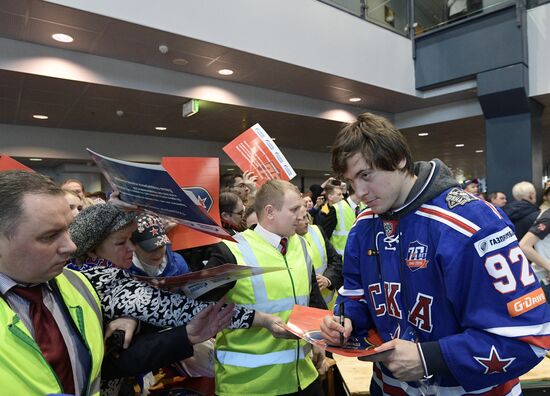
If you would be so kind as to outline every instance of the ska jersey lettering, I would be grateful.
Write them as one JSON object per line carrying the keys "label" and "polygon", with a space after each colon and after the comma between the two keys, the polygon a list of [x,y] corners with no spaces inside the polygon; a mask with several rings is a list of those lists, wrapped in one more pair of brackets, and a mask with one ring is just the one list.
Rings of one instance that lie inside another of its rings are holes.
{"label": "ska jersey lettering", "polygon": [[[440,378],[440,387],[449,389],[450,394],[465,394],[492,388],[497,383],[515,386],[517,376],[534,366],[550,346],[550,313],[543,294],[517,241],[508,220],[503,218],[488,205],[466,193],[448,190],[399,219],[398,233],[392,233],[394,228],[375,216],[359,216],[348,237],[343,271],[344,279],[343,293],[346,306],[346,314],[353,321],[354,329],[376,328],[384,341],[403,336],[405,329],[411,328],[420,343],[437,341],[451,375]],[[382,365],[384,384],[400,384]],[[376,251],[377,255],[367,255],[368,250]]]}

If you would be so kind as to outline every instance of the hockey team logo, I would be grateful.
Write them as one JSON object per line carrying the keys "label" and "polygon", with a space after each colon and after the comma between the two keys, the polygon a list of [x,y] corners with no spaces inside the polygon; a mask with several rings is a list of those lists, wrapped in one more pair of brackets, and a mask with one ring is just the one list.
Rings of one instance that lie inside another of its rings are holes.
{"label": "hockey team logo", "polygon": [[463,206],[468,203],[477,199],[463,190],[455,187],[447,194],[446,198],[446,202],[449,208],[452,209],[458,206]]}
{"label": "hockey team logo", "polygon": [[182,188],[188,195],[191,194],[194,196],[199,205],[207,211],[211,211],[210,210],[213,205],[213,199],[209,192],[205,188],[201,187],[185,187]]}
{"label": "hockey team logo", "polygon": [[406,263],[411,271],[415,271],[419,269],[427,268],[428,262],[427,258],[428,250],[428,246],[419,242],[420,241],[415,241],[410,243],[407,252],[407,256]]}
{"label": "hockey team logo", "polygon": [[383,224],[384,230],[386,237],[390,237],[394,235],[396,231],[397,225],[397,221],[393,220],[388,220],[390,221],[384,221]]}

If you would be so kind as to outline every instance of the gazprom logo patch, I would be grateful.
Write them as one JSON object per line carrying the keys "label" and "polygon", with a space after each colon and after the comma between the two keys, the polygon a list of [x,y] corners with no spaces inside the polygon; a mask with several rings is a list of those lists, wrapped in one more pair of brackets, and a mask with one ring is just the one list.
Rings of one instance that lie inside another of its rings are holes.
{"label": "gazprom logo patch", "polygon": [[517,239],[513,231],[508,227],[507,227],[502,230],[496,233],[490,235],[474,243],[474,246],[479,256],[482,257],[486,254],[504,247],[517,240]]}
{"label": "gazprom logo patch", "polygon": [[201,187],[184,187],[183,190],[194,195],[197,200],[199,205],[203,207],[209,212],[213,204],[213,200],[210,194],[205,188]]}

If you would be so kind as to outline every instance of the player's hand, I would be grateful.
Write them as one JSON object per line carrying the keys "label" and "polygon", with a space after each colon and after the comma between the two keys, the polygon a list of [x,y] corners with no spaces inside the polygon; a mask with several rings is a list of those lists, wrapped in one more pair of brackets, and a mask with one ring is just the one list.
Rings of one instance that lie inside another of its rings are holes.
{"label": "player's hand", "polygon": [[413,342],[400,339],[394,339],[381,345],[374,350],[378,352],[390,351],[388,354],[380,355],[384,358],[376,360],[382,361],[387,368],[391,371],[394,377],[402,381],[414,381],[422,378],[425,374],[417,344]]}
{"label": "player's hand", "polygon": [[321,332],[321,336],[330,344],[335,345],[340,345],[340,336],[342,332],[344,337],[344,342],[348,339],[351,334],[352,330],[352,321],[348,318],[344,318],[344,326],[339,324],[339,316],[328,315],[324,317],[320,327]]}
{"label": "player's hand", "polygon": [[319,286],[320,290],[323,290],[329,287],[330,285],[330,280],[326,277],[320,274],[316,274],[316,279]]}

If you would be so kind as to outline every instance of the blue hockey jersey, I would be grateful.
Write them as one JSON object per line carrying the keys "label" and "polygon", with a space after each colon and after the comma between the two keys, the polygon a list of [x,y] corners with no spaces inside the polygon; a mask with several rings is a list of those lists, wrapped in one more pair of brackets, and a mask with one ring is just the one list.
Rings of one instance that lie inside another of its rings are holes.
{"label": "blue hockey jersey", "polygon": [[[345,315],[352,320],[355,336],[364,336],[368,329],[375,328],[385,342],[395,338],[414,338],[424,346],[437,341],[446,369],[431,379],[432,389],[443,395],[483,394],[498,395],[521,395],[518,377],[536,365],[550,348],[550,309],[526,258],[519,247],[511,222],[490,204],[471,195],[457,187],[450,187],[400,217],[386,218],[367,209],[359,215],[348,237],[343,268],[344,285],[340,292],[345,306]],[[382,364],[376,363],[370,390],[375,395],[421,395],[418,383],[398,382]]]}

